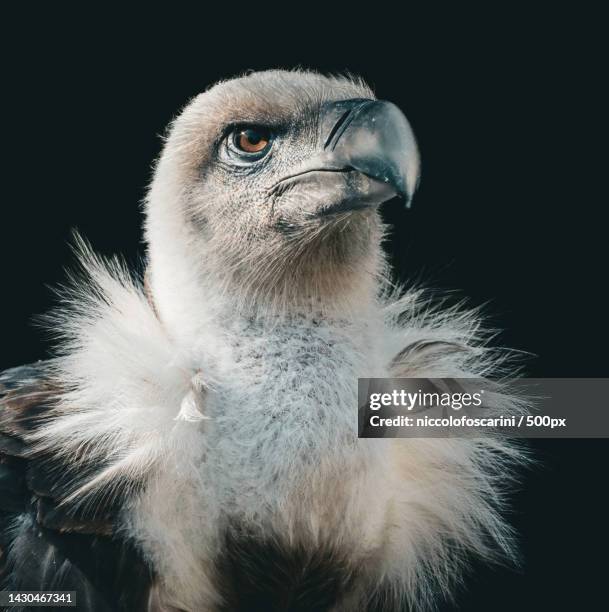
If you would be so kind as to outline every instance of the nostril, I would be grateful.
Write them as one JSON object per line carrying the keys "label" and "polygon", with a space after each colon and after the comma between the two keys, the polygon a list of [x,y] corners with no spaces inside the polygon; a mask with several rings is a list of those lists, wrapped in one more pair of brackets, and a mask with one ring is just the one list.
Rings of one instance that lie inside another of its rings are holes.
{"label": "nostril", "polygon": [[324,149],[327,149],[330,143],[337,132],[341,127],[347,119],[351,113],[353,109],[347,109],[340,117],[333,127],[328,136],[324,145]]}
{"label": "nostril", "polygon": [[353,120],[359,115],[363,108],[364,108],[375,101],[364,99],[347,109],[339,118],[332,128],[324,145],[324,150],[330,148],[330,150],[334,150],[341,137]]}

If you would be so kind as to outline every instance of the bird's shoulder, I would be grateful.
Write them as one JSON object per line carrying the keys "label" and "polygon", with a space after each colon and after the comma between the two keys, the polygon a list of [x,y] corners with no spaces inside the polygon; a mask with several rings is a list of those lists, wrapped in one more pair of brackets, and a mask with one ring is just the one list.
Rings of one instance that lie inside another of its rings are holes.
{"label": "bird's shoulder", "polygon": [[47,361],[13,368],[0,373],[0,582],[3,588],[14,590],[64,590],[77,592],[77,601],[87,601],[90,610],[142,609],[149,597],[152,581],[151,572],[137,550],[115,531],[116,518],[121,509],[113,499],[106,499],[92,506],[68,505],[60,501],[77,475],[78,461],[76,457],[60,459],[39,451],[31,444],[31,436],[41,424],[53,419],[54,406],[62,391],[52,379]]}

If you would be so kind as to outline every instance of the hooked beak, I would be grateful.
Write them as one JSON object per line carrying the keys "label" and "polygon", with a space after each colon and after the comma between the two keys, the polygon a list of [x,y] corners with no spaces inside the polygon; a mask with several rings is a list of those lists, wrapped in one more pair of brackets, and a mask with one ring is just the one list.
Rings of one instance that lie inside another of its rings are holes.
{"label": "hooked beak", "polygon": [[409,123],[398,107],[389,102],[364,99],[353,99],[325,104],[322,108],[321,123],[320,151],[298,167],[274,186],[273,191],[278,193],[297,183],[305,183],[307,193],[316,193],[318,198],[325,202],[316,214],[324,215],[376,206],[396,196],[401,197],[409,208],[417,184],[419,172],[419,156],[415,138]]}

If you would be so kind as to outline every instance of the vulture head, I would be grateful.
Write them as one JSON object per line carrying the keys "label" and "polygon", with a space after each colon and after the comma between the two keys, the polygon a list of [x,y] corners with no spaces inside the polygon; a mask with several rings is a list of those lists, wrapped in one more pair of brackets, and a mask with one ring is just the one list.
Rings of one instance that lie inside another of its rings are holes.
{"label": "vulture head", "polygon": [[190,292],[195,303],[195,294],[229,295],[233,304],[289,306],[313,301],[323,306],[361,298],[362,283],[370,282],[383,267],[380,243],[383,232],[377,206],[397,195],[408,205],[417,184],[419,165],[416,143],[407,119],[393,103],[376,100],[370,89],[360,81],[299,71],[263,71],[220,83],[193,99],[171,125],[147,200],[147,237],[149,248],[151,288],[163,319],[178,317],[175,296]]}

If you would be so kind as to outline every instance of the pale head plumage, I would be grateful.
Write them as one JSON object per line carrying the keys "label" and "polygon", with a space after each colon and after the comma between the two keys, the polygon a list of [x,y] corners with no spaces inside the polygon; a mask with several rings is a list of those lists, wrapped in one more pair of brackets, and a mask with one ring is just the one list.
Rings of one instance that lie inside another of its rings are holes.
{"label": "pale head plumage", "polygon": [[[357,172],[338,172],[332,179],[339,188],[329,189],[317,179],[293,183],[281,190],[276,189],[279,180],[297,171],[323,148],[322,110],[328,103],[354,99],[375,100],[373,92],[359,79],[347,77],[329,77],[309,72],[272,70],[222,82],[192,100],[170,126],[147,200],[146,234],[149,246],[151,285],[161,313],[171,327],[189,318],[183,307],[175,303],[175,295],[189,292],[189,304],[209,299],[209,294],[228,294],[232,305],[288,311],[300,306],[326,310],[347,308],[373,297],[378,290],[377,277],[385,271],[381,245],[383,227],[376,207],[323,216],[316,213],[333,205],[350,185],[367,180]],[[226,140],[232,125],[268,125],[274,138],[268,155],[254,164],[235,163],[227,153]],[[411,162],[412,182],[418,171],[418,158],[414,149]]]}

